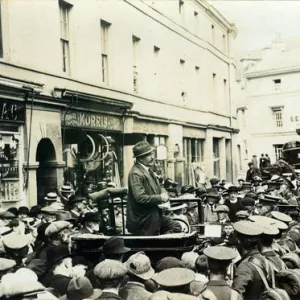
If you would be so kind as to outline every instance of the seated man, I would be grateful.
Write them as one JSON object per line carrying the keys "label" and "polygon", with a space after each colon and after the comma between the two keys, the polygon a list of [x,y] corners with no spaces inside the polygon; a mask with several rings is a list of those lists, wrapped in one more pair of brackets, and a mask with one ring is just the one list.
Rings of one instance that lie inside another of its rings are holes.
{"label": "seated man", "polygon": [[148,142],[143,141],[137,143],[133,148],[133,153],[136,161],[129,174],[128,181],[127,217],[127,222],[126,226],[129,232],[135,235],[157,235],[165,233],[181,232],[181,226],[175,221],[163,215],[160,210],[159,205],[168,201],[169,197],[165,190],[161,187],[157,178],[152,169],[155,161],[153,149]]}

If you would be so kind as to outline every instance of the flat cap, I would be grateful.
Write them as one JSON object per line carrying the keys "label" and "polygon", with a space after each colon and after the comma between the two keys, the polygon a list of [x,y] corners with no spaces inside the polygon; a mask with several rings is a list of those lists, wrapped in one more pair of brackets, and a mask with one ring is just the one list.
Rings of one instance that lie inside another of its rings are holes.
{"label": "flat cap", "polygon": [[12,268],[16,265],[16,261],[11,259],[1,258],[0,259],[0,271],[4,271],[8,270]]}
{"label": "flat cap", "polygon": [[54,221],[46,228],[45,232],[45,236],[49,236],[48,237],[54,234],[56,234],[65,229],[70,227],[71,223],[66,221]]}
{"label": "flat cap", "polygon": [[195,273],[191,270],[184,268],[170,268],[172,269],[167,269],[162,271],[154,276],[153,279],[155,281],[160,285],[167,287],[173,287],[186,285],[190,283],[195,280]]}
{"label": "flat cap", "polygon": [[151,263],[149,257],[144,254],[146,253],[142,252],[138,252],[129,257],[130,258],[126,261],[126,265],[129,273],[133,274],[138,277],[142,279],[147,280],[151,279],[155,273],[154,269],[151,267]]}
{"label": "flat cap", "polygon": [[45,206],[47,207],[43,207],[41,210],[41,213],[43,213],[51,215],[56,215],[58,212],[57,208],[56,208],[49,206]]}
{"label": "flat cap", "polygon": [[114,260],[106,259],[95,266],[94,271],[94,275],[98,278],[104,280],[110,280],[119,278],[124,276],[127,274],[127,270],[126,266],[122,263],[118,261]]}
{"label": "flat cap", "polygon": [[216,260],[225,261],[231,260],[235,258],[237,256],[237,252],[234,249],[222,246],[214,246],[206,248],[205,248],[203,252],[208,258]]}
{"label": "flat cap", "polygon": [[292,218],[288,215],[280,212],[274,211],[273,212],[272,210],[271,215],[273,218],[288,224],[288,223],[292,221]]}
{"label": "flat cap", "polygon": [[259,225],[254,222],[248,221],[239,221],[235,223],[234,222],[233,226],[236,231],[241,234],[248,236],[258,236],[262,234],[263,232],[262,226]]}
{"label": "flat cap", "polygon": [[156,271],[159,272],[160,272],[167,269],[174,268],[185,268],[186,266],[184,262],[180,260],[175,257],[174,257],[168,256],[170,257],[165,257],[159,261],[157,262],[156,267]]}
{"label": "flat cap", "polygon": [[12,233],[8,235],[3,237],[3,243],[6,248],[17,250],[17,249],[21,249],[28,245],[31,242],[32,238],[30,235],[21,235],[14,233]]}
{"label": "flat cap", "polygon": [[0,213],[0,219],[13,219],[17,217],[12,213],[8,211],[4,211]]}
{"label": "flat cap", "polygon": [[187,268],[194,270],[196,266],[196,262],[199,257],[199,254],[191,251],[192,252],[186,252],[182,255],[181,259],[185,264]]}
{"label": "flat cap", "polygon": [[238,217],[243,217],[248,218],[249,216],[249,215],[248,211],[244,210],[241,210],[237,212],[236,215]]}
{"label": "flat cap", "polygon": [[224,212],[229,213],[229,209],[228,206],[224,205],[218,205],[215,210],[215,212]]}

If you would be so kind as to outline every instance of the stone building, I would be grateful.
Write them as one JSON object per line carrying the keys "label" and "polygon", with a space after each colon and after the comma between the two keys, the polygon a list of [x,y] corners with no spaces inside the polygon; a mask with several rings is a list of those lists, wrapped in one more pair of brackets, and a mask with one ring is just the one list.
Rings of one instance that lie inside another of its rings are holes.
{"label": "stone building", "polygon": [[300,108],[299,104],[300,88],[299,84],[300,72],[300,68],[299,59],[300,49],[299,45],[283,40],[279,35],[271,45],[255,55],[242,60],[243,73],[241,86],[243,87],[244,97],[242,102],[238,103],[237,108],[237,118],[240,131],[237,142],[239,151],[238,156],[242,162],[241,169],[247,169],[247,164],[251,159],[253,155],[257,155],[258,159],[263,154],[268,154],[272,162],[279,158],[281,154],[283,144],[287,142],[298,140],[296,129],[300,119]]}
{"label": "stone building", "polygon": [[4,206],[41,203],[45,194],[56,189],[66,180],[75,187],[82,181],[92,185],[104,179],[113,180],[126,185],[128,172],[133,162],[132,147],[139,140],[146,139],[157,148],[158,166],[164,175],[183,183],[193,181],[192,163],[198,163],[205,171],[208,177],[215,175],[231,180],[235,173],[234,157],[236,152],[235,140],[236,134],[235,104],[233,100],[237,89],[235,79],[235,63],[232,50],[232,42],[237,32],[235,26],[205,1],[194,0],[190,1],[115,1],[1,0],[0,52],[0,83],[1,119],[0,128],[1,170],[0,199]]}

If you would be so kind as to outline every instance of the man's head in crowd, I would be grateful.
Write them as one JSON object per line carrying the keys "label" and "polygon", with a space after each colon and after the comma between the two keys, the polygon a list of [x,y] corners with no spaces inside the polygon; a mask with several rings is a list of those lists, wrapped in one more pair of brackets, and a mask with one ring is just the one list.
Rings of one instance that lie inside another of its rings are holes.
{"label": "man's head in crowd", "polygon": [[249,169],[253,169],[254,167],[254,166],[253,162],[249,162],[248,165]]}
{"label": "man's head in crowd", "polygon": [[55,209],[50,206],[47,206],[43,208],[42,207],[41,211],[43,218],[46,223],[50,223],[56,220],[56,216],[58,212],[57,209]]}
{"label": "man's head in crowd", "polygon": [[71,230],[71,223],[66,221],[54,221],[47,227],[45,231],[45,235],[48,239],[50,243],[57,246],[65,244],[67,244],[70,242]]}
{"label": "man's head in crowd", "polygon": [[210,179],[210,183],[212,188],[217,186],[219,183],[219,179],[215,177]]}
{"label": "man's head in crowd", "polygon": [[4,227],[9,225],[12,219],[16,218],[16,216],[10,212],[8,211],[4,211],[4,210],[0,212],[0,227]]}
{"label": "man's head in crowd", "polygon": [[225,232],[226,236],[228,236],[234,232],[233,224],[229,223],[226,223],[223,228],[224,232]]}
{"label": "man's head in crowd", "polygon": [[69,185],[62,185],[61,189],[60,190],[62,197],[66,198],[64,199],[69,199],[69,198],[74,192],[71,186]]}
{"label": "man's head in crowd", "polygon": [[114,236],[115,237],[111,237],[107,240],[105,242],[101,248],[102,251],[106,259],[122,261],[125,253],[129,252],[131,249],[127,247],[125,247],[124,243],[124,239],[120,237]]}
{"label": "man's head in crowd", "polygon": [[72,259],[68,249],[66,246],[51,246],[47,251],[47,265],[48,269],[52,271],[54,275],[63,275],[69,277],[73,276],[72,275]]}
{"label": "man's head in crowd", "polygon": [[41,206],[39,205],[34,205],[36,206],[32,206],[30,210],[30,216],[37,219],[41,220],[43,217],[43,215],[41,211]]}
{"label": "man's head in crowd", "polygon": [[29,210],[28,207],[24,206],[20,206],[22,207],[19,207],[18,212],[18,218],[21,220],[25,219],[23,218],[28,218],[29,214]]}
{"label": "man's head in crowd", "polygon": [[242,185],[244,181],[245,183],[245,180],[240,178],[239,180],[238,178],[238,183],[241,188]]}
{"label": "man's head in crowd", "polygon": [[111,289],[116,290],[118,293],[119,288],[126,283],[127,279],[126,275],[127,273],[127,269],[125,265],[119,261],[107,259],[103,260],[105,261],[99,263],[94,269],[94,274],[96,277],[100,287],[102,290]]}
{"label": "man's head in crowd", "polygon": [[238,188],[235,186],[230,186],[228,189],[229,198],[231,202],[236,202],[237,200],[238,192]]}
{"label": "man's head in crowd", "polygon": [[152,167],[154,164],[155,160],[154,149],[149,143],[145,141],[140,141],[142,142],[138,142],[133,148],[133,152],[134,156],[135,157],[137,162],[147,167]]}
{"label": "man's head in crowd", "polygon": [[69,197],[69,203],[68,201],[71,210],[76,212],[80,214],[80,213],[84,213],[86,209],[86,206],[84,202],[87,199],[81,196],[77,196],[73,195]]}
{"label": "man's head in crowd", "polygon": [[251,183],[247,182],[244,182],[242,185],[241,189],[243,193],[244,194],[245,194],[251,191]]}
{"label": "man's head in crowd", "polygon": [[224,205],[220,205],[216,207],[215,212],[217,212],[218,216],[218,221],[220,221],[227,220],[228,218],[229,210],[228,206]]}
{"label": "man's head in crowd", "polygon": [[101,218],[100,214],[97,212],[89,212],[87,213],[86,213],[83,219],[83,223],[85,227],[89,229],[90,231],[95,232],[99,232],[100,228]]}
{"label": "man's head in crowd", "polygon": [[209,188],[211,189],[207,189],[206,196],[207,203],[211,206],[212,206],[218,202],[220,198],[220,196],[215,188]]}

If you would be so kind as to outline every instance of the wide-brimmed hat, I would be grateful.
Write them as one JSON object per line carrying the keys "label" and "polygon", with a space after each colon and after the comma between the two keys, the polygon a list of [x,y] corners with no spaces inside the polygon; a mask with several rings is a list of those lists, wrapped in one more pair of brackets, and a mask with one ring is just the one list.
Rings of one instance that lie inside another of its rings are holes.
{"label": "wide-brimmed hat", "polygon": [[259,225],[254,222],[250,221],[239,221],[235,223],[234,222],[233,226],[236,232],[237,232],[240,234],[248,236],[258,236],[262,234],[263,233],[263,229],[262,226]]}
{"label": "wide-brimmed hat", "polygon": [[124,239],[120,237],[114,236],[115,237],[110,237],[109,239],[105,241],[103,245],[103,246],[99,249],[105,253],[116,254],[120,254],[129,252],[131,249],[127,247],[125,247],[124,243]]}
{"label": "wide-brimmed hat", "polygon": [[3,211],[1,212],[0,213],[0,219],[12,219],[17,218],[15,217],[17,216],[12,213],[8,211]]}
{"label": "wide-brimmed hat", "polygon": [[32,206],[30,210],[30,214],[32,217],[36,217],[37,215],[41,213],[41,206],[39,205],[34,205],[36,206]]}
{"label": "wide-brimmed hat", "polygon": [[60,189],[60,192],[63,193],[73,193],[74,191],[72,187],[68,185],[62,185]]}
{"label": "wide-brimmed hat", "polygon": [[136,144],[135,145],[133,148],[133,153],[135,158],[143,156],[152,152],[155,148],[152,147],[149,143],[145,141],[141,141]]}
{"label": "wide-brimmed hat", "polygon": [[128,272],[142,279],[147,280],[151,279],[155,273],[154,269],[151,267],[151,263],[149,257],[144,254],[146,253],[142,252],[138,252],[129,257],[129,258],[126,262],[126,266],[128,270]]}
{"label": "wide-brimmed hat", "polygon": [[68,286],[66,295],[65,295],[59,299],[62,300],[73,300],[92,299],[96,299],[101,295],[102,291],[99,289],[93,289],[93,287],[89,279],[88,278],[83,276],[84,277],[75,278],[77,277],[71,279],[73,280],[70,281]]}
{"label": "wide-brimmed hat", "polygon": [[288,215],[287,214],[276,211],[272,211],[271,214],[272,218],[276,219],[287,224],[292,221],[292,218]]}
{"label": "wide-brimmed hat", "polygon": [[42,215],[43,214],[52,215],[56,215],[58,212],[57,208],[56,208],[49,206],[45,206],[47,207],[43,207],[41,210]]}
{"label": "wide-brimmed hat", "polygon": [[205,248],[203,253],[209,258],[214,260],[225,261],[230,261],[236,257],[237,255],[237,251],[233,249],[227,247],[221,246],[212,246],[212,247]]}
{"label": "wide-brimmed hat", "polygon": [[1,256],[0,261],[0,271],[4,271],[8,270],[12,268],[16,265],[16,261],[15,260],[3,258]]}
{"label": "wide-brimmed hat", "polygon": [[205,197],[209,197],[218,198],[219,200],[220,196],[217,190],[218,189],[213,188],[209,188],[209,190],[208,188],[205,194]]}
{"label": "wide-brimmed hat", "polygon": [[52,201],[54,202],[58,200],[58,197],[56,193],[54,192],[50,192],[50,194],[49,192],[45,198],[44,196],[44,200],[48,201]]}
{"label": "wide-brimmed hat", "polygon": [[181,187],[181,194],[189,193],[193,193],[195,190],[194,186],[190,185],[185,185]]}
{"label": "wide-brimmed hat", "polygon": [[238,192],[239,190],[240,189],[236,186],[232,185],[233,186],[229,186],[227,192],[228,190],[228,193],[234,192]]}
{"label": "wide-brimmed hat", "polygon": [[187,208],[187,204],[185,203],[180,203],[182,204],[178,203],[175,203],[173,204],[166,210],[171,211],[175,211],[180,210],[186,208]]}
{"label": "wide-brimmed hat", "polygon": [[11,234],[4,236],[2,242],[3,240],[3,244],[5,247],[6,248],[14,250],[18,250],[23,248],[29,245],[32,240],[32,236],[28,234],[29,235],[20,235],[16,233],[11,233]]}

